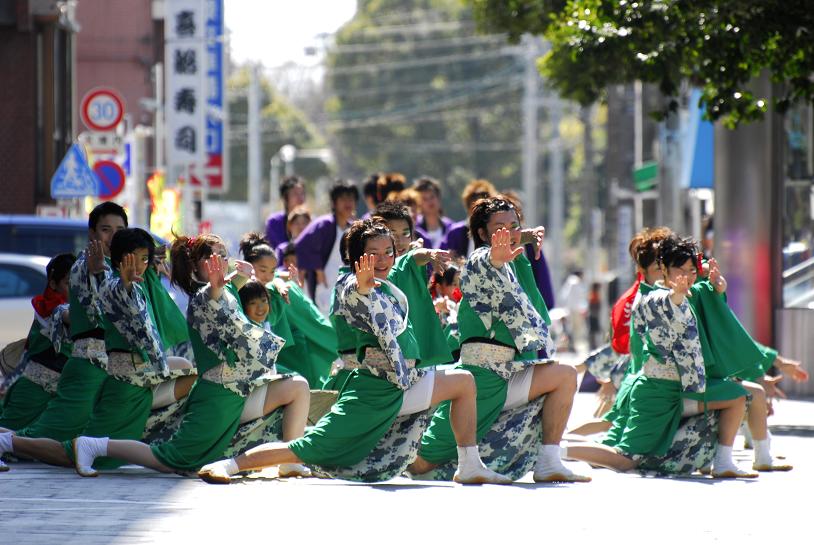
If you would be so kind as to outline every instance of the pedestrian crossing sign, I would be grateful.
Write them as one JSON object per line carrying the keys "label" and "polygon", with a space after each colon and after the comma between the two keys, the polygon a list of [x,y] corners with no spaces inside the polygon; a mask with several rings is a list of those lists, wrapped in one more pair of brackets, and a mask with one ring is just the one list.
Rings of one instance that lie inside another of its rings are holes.
{"label": "pedestrian crossing sign", "polygon": [[69,149],[53,176],[51,180],[51,197],[57,199],[78,198],[88,196],[96,196],[98,192],[98,183],[97,176],[90,167],[83,146],[74,143]]}

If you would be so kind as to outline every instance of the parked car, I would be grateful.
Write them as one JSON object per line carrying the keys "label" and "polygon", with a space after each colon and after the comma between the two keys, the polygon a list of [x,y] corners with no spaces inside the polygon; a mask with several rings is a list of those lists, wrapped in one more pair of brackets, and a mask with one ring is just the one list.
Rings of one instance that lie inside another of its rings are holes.
{"label": "parked car", "polygon": [[46,267],[50,258],[43,256],[0,253],[0,349],[9,343],[27,336],[33,319],[33,308],[31,302],[32,297],[43,292],[47,282]]}
{"label": "parked car", "polygon": [[[33,255],[53,256],[60,253],[70,252],[76,254],[83,250],[87,243],[88,225],[86,220],[64,218],[44,217],[29,215],[0,215],[0,252]],[[163,238],[152,235],[161,244],[167,243]]]}

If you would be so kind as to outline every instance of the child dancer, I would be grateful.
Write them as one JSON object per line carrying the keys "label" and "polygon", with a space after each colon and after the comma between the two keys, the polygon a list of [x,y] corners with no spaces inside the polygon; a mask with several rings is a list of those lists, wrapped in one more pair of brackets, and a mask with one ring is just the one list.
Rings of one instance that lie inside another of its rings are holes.
{"label": "child dancer", "polygon": [[[199,378],[188,400],[185,415],[176,433],[167,442],[150,445],[136,441],[84,436],[75,440],[76,470],[81,476],[96,476],[93,463],[98,456],[111,456],[163,472],[193,471],[236,448],[246,448],[254,442],[278,436],[279,418],[271,413],[283,406],[282,437],[288,440],[301,436],[307,419],[309,389],[302,378],[287,378],[276,373],[274,361],[283,344],[279,337],[249,322],[238,306],[238,302],[225,278],[227,267],[225,246],[220,238],[213,235],[202,235],[196,238],[179,237],[173,244],[171,252],[173,281],[191,294],[187,319],[199,374]],[[281,475],[306,476],[310,474],[308,469],[298,464],[281,467]],[[246,278],[251,277],[251,265],[239,263],[238,272]]]}
{"label": "child dancer", "polygon": [[[21,373],[18,379],[12,384],[3,398],[0,413],[0,428],[12,430],[22,429],[31,423],[41,414],[55,394],[61,372],[70,354],[72,345],[68,332],[69,323],[68,308],[69,272],[76,259],[72,254],[60,254],[50,260],[46,268],[47,284],[44,293],[31,299],[35,312],[35,317],[27,338]],[[4,467],[0,460],[0,468]]]}
{"label": "child dancer", "polygon": [[[320,389],[329,378],[332,362],[337,359],[336,336],[330,321],[324,317],[317,307],[304,293],[297,282],[298,277],[297,268],[290,268],[288,272],[275,272],[277,268],[276,254],[264,238],[257,233],[248,233],[242,238],[240,246],[244,259],[254,266],[255,278],[268,288],[271,306],[272,330],[286,339],[286,344],[278,357],[277,362],[282,368],[296,372],[305,377],[312,389]],[[286,333],[290,332],[290,340]],[[284,279],[285,274],[289,279]]]}
{"label": "child dancer", "polygon": [[415,367],[418,348],[406,310],[407,304],[402,292],[386,280],[395,259],[395,244],[388,228],[377,221],[363,220],[352,224],[346,238],[348,259],[354,263],[355,274],[347,276],[337,291],[337,309],[352,329],[356,340],[357,358],[364,368],[354,370],[346,381],[335,405],[303,438],[288,443],[263,445],[240,456],[210,464],[201,469],[199,476],[208,482],[227,483],[235,473],[279,464],[300,462],[326,469],[354,466],[365,460],[399,415],[426,410],[429,405],[451,398],[453,427],[458,442],[459,464],[454,480],[464,483],[508,483],[508,479],[489,470],[481,463],[475,440],[475,392],[471,376],[463,371],[435,371],[434,377]]}
{"label": "child dancer", "polygon": [[[107,358],[107,377],[100,390],[84,433],[109,435],[122,438],[141,438],[152,409],[177,408],[176,401],[186,396],[195,378],[189,375],[174,381],[171,375],[171,366],[163,347],[177,341],[185,342],[188,338],[183,330],[178,331],[181,315],[155,274],[147,267],[153,258],[154,242],[150,234],[140,229],[124,229],[115,233],[110,244],[112,272],[99,286],[99,299]],[[12,446],[14,452],[55,465],[72,466],[77,454],[71,440],[60,442],[46,438],[12,437],[7,445],[0,444],[0,451]],[[176,375],[186,375],[193,371],[189,362],[175,361]],[[106,459],[103,467],[116,467],[121,462]],[[163,295],[163,304],[154,301]],[[153,290],[146,287],[147,283],[153,283]],[[170,315],[162,314],[169,309]]]}

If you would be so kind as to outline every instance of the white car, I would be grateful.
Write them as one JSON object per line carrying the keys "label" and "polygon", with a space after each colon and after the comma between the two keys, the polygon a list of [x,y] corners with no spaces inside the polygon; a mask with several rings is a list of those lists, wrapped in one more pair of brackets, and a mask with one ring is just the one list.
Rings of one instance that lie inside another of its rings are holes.
{"label": "white car", "polygon": [[34,317],[31,299],[36,295],[43,293],[47,283],[46,267],[50,259],[43,256],[16,254],[0,253],[0,349],[9,343],[18,340],[27,336]]}

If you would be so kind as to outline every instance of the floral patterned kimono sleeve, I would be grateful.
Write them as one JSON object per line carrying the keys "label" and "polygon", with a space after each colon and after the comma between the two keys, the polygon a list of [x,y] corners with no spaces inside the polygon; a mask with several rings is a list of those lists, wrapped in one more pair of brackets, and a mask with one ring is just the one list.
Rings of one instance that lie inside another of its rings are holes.
{"label": "floral patterned kimono sleeve", "polygon": [[659,351],[665,364],[674,365],[678,373],[683,391],[700,393],[705,391],[705,372],[696,322],[686,299],[681,305],[674,304],[670,297],[672,290],[654,290],[644,297],[634,311],[634,331],[644,339],[647,335]]}
{"label": "floral patterned kimono sleeve", "polygon": [[461,290],[473,310],[479,317],[487,330],[491,329],[494,321],[499,320],[505,325],[512,337],[518,352],[543,351],[545,357],[552,357],[555,351],[555,346],[547,324],[541,315],[534,307],[508,264],[496,269],[490,262],[490,247],[484,246],[475,250],[468,259],[461,276]]}
{"label": "floral patterned kimono sleeve", "polygon": [[[255,388],[269,381],[272,376],[277,374],[275,362],[285,343],[284,339],[265,329],[250,322],[240,310],[237,300],[224,289],[219,299],[214,300],[209,297],[209,285],[200,289],[190,301],[188,309],[188,322],[199,334],[203,343],[215,354],[222,363],[237,368],[234,381],[226,381],[223,385],[241,395],[246,396]],[[233,354],[233,358],[229,356],[229,352]]]}
{"label": "floral patterned kimono sleeve", "polygon": [[395,304],[386,294],[374,289],[367,295],[360,294],[357,290],[356,279],[354,275],[349,275],[344,278],[343,284],[337,286],[338,300],[338,314],[344,318],[350,326],[372,334],[377,338],[381,349],[394,371],[396,380],[396,386],[405,390],[409,388],[412,382],[411,374],[400,347],[397,338],[406,329],[406,313]]}
{"label": "floral patterned kimono sleeve", "polygon": [[157,380],[168,378],[170,373],[165,352],[162,347],[159,332],[147,308],[148,302],[146,297],[138,286],[132,284],[129,292],[119,276],[110,275],[101,284],[98,291],[101,308],[107,318],[126,341],[129,345],[141,352],[146,361],[150,363]]}
{"label": "floral patterned kimono sleeve", "polygon": [[83,251],[72,267],[70,272],[69,281],[70,289],[83,308],[88,319],[93,326],[97,327],[101,327],[98,319],[102,312],[99,296],[99,289],[102,282],[111,276],[112,272],[110,267],[106,262],[104,271],[95,275],[90,274],[88,270],[86,256]]}
{"label": "floral patterned kimono sleeve", "polygon": [[65,303],[57,306],[47,319],[43,319],[35,312],[35,316],[42,326],[41,330],[41,334],[48,338],[54,348],[55,352],[60,353],[64,347],[71,344],[70,333],[70,328],[62,321],[62,314],[69,310],[69,304]]}

